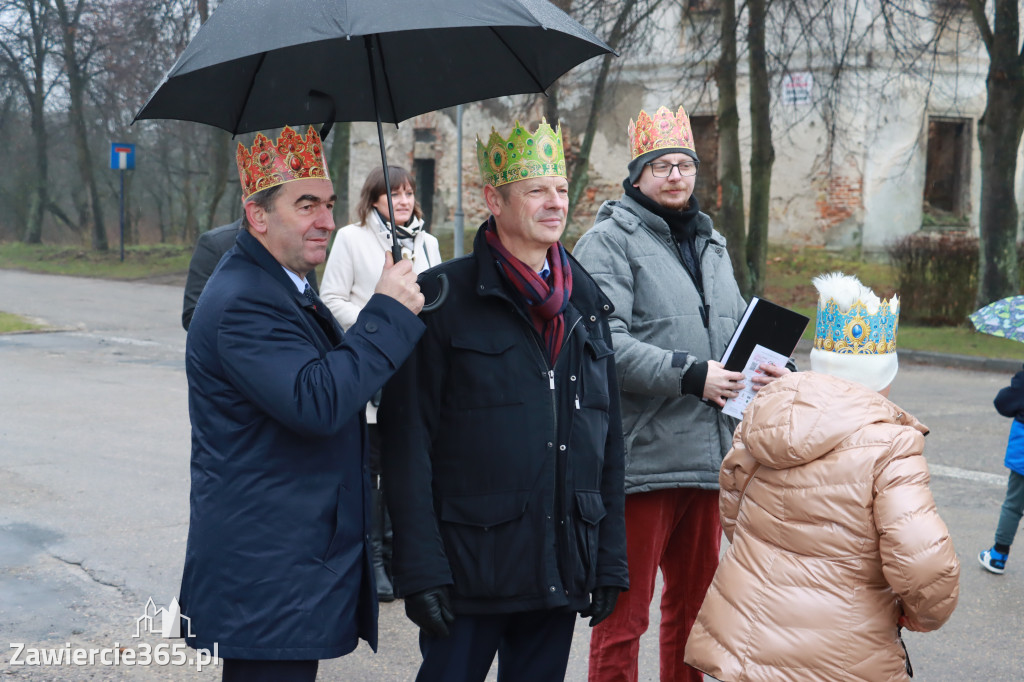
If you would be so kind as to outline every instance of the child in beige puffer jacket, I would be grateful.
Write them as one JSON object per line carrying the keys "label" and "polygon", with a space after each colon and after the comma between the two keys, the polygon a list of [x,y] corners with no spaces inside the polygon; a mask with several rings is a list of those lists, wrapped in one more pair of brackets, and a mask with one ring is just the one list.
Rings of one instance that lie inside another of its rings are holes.
{"label": "child in beige puffer jacket", "polygon": [[[923,455],[925,426],[887,399],[889,383],[896,372],[895,339],[898,299],[882,303],[853,278],[816,278],[821,297],[814,350],[829,354],[823,362],[812,353],[812,372],[789,374],[761,390],[744,415],[720,474],[722,526],[731,543],[706,597],[686,647],[685,662],[724,682],[751,680],[908,680],[909,665],[899,634],[900,625],[918,631],[935,630],[949,619],[958,601],[959,564],[947,529],[939,515],[928,486],[928,470]],[[856,287],[853,297],[842,289]]]}

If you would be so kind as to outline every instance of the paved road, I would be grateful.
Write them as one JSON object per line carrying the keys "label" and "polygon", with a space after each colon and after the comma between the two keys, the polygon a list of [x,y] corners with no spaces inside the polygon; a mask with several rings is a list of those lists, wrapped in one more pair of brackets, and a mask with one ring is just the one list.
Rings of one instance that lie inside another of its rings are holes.
{"label": "paved road", "polygon": [[[27,647],[68,649],[161,644],[157,637],[132,638],[148,597],[162,607],[177,593],[187,527],[189,428],[183,358],[185,336],[179,325],[181,289],[173,286],[114,282],[0,271],[0,310],[39,318],[62,331],[0,336],[0,641],[0,647],[23,642]],[[1010,562],[1005,576],[988,575],[977,565],[975,554],[990,543],[1005,484],[1002,453],[1009,424],[992,410],[991,400],[1009,374],[904,364],[891,397],[931,427],[927,452],[932,469],[934,493],[963,563],[961,604],[950,623],[940,632],[906,637],[918,680],[1021,680],[1024,675],[1024,560]],[[382,606],[381,651],[374,656],[364,645],[350,656],[322,664],[320,680],[411,680],[419,662],[415,633],[399,602]],[[219,680],[216,667],[200,672],[176,666],[11,666],[8,648],[4,651],[0,679],[65,680]],[[652,609],[652,629],[642,644],[640,680],[657,680],[657,609]],[[580,620],[567,679],[585,680],[588,630]]]}

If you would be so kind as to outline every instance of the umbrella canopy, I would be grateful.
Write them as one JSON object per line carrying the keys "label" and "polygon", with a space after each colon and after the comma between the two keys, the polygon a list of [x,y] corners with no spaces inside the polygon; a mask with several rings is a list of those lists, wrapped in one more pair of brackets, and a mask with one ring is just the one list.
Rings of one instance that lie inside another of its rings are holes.
{"label": "umbrella canopy", "polygon": [[1002,299],[989,304],[969,315],[969,318],[977,330],[983,333],[1024,342],[1024,296],[1020,295]]}
{"label": "umbrella canopy", "polygon": [[134,119],[166,118],[206,123],[236,134],[294,124],[340,121],[399,121],[448,106],[505,95],[542,91],[573,66],[612,49],[566,14],[544,0],[225,0],[205,23]]}
{"label": "umbrella canopy", "polygon": [[[225,0],[200,29],[134,119],[173,119],[206,123],[236,134],[288,125],[324,122],[323,138],[333,121],[376,121],[390,216],[394,216],[381,121],[396,123],[419,114],[462,103],[506,95],[542,91],[573,66],[612,49],[547,0]],[[423,309],[436,309],[447,295],[446,281],[442,280],[440,298]],[[392,252],[396,263],[403,256],[394,230]]]}

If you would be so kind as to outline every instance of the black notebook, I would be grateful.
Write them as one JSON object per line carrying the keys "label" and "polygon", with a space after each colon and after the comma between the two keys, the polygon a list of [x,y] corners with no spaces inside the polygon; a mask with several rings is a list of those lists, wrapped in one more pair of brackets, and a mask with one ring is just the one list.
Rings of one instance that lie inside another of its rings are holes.
{"label": "black notebook", "polygon": [[808,317],[761,298],[752,297],[720,361],[727,370],[742,372],[755,346],[759,345],[783,355],[787,357],[791,356],[809,321]]}

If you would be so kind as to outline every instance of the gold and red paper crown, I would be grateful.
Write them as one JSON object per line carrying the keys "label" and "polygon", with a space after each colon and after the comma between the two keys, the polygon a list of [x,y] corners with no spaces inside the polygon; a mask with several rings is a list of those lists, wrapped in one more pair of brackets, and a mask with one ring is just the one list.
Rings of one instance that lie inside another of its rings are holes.
{"label": "gold and red paper crown", "polygon": [[628,127],[628,133],[631,149],[631,159],[635,159],[645,153],[667,148],[681,148],[695,151],[689,118],[681,105],[674,115],[667,107],[661,106],[652,117],[641,109],[635,123],[631,120]]}
{"label": "gold and red paper crown", "polygon": [[236,157],[244,201],[256,192],[294,180],[305,179],[330,179],[325,159],[322,141],[314,128],[310,125],[305,138],[289,126],[285,126],[274,144],[262,132],[256,135],[251,151],[239,142]]}

